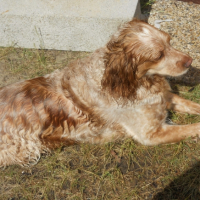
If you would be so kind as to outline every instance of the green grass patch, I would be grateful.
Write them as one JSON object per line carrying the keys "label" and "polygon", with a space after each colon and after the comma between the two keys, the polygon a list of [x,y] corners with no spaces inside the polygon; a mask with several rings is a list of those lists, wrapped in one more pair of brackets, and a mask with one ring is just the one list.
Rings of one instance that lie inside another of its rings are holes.
{"label": "green grass patch", "polygon": [[142,13],[149,12],[151,7],[153,4],[154,2],[155,4],[156,0],[140,0],[141,9]]}

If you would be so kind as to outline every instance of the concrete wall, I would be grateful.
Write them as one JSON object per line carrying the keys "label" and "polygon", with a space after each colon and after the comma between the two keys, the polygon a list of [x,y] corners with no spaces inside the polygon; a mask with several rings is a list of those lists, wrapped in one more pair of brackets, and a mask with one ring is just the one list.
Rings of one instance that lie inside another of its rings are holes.
{"label": "concrete wall", "polygon": [[138,0],[1,0],[0,7],[0,46],[13,46],[27,48],[38,48],[62,50],[85,51],[92,51],[99,47],[103,46],[107,42],[109,37],[117,28],[122,22],[129,20],[134,17],[140,18],[140,6]]}

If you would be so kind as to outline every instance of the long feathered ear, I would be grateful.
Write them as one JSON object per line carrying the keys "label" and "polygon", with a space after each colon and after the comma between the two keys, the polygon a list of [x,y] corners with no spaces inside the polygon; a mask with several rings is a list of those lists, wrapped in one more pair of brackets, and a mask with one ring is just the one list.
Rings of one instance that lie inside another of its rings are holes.
{"label": "long feathered ear", "polygon": [[126,46],[124,43],[123,37],[122,39],[117,41],[118,42],[114,42],[111,40],[107,45],[108,51],[105,55],[104,59],[105,69],[104,74],[102,80],[102,88],[107,90],[114,98],[118,98],[122,97],[128,99],[129,99],[135,95],[136,89],[138,85],[138,82],[136,72],[137,71],[136,60],[132,54],[132,49],[129,49],[130,45]]}

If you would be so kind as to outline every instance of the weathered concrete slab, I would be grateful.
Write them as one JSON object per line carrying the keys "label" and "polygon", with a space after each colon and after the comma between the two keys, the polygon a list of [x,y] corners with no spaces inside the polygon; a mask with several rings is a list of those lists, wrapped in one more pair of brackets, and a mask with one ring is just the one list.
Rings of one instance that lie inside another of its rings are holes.
{"label": "weathered concrete slab", "polygon": [[140,6],[138,0],[103,0],[99,1],[89,0],[33,0],[26,1],[22,0],[1,0],[0,11],[0,46],[13,46],[27,48],[39,48],[63,50],[82,51],[92,51],[103,45],[107,42],[110,35],[115,32],[118,26],[123,22],[129,20],[134,17],[140,18]]}

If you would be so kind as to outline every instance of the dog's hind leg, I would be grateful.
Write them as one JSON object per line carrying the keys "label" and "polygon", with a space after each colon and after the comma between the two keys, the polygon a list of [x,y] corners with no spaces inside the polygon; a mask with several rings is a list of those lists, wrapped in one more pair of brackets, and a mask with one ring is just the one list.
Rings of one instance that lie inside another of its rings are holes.
{"label": "dog's hind leg", "polygon": [[0,142],[0,167],[4,167],[9,165],[16,164],[23,166],[27,166],[35,164],[39,161],[40,157],[40,155],[45,149],[45,148],[40,141],[38,136],[40,132],[40,128],[37,127],[34,131],[35,132],[31,132],[31,130],[27,131],[22,130],[18,132],[15,130],[12,134],[4,133],[2,130],[0,133],[1,137]]}

